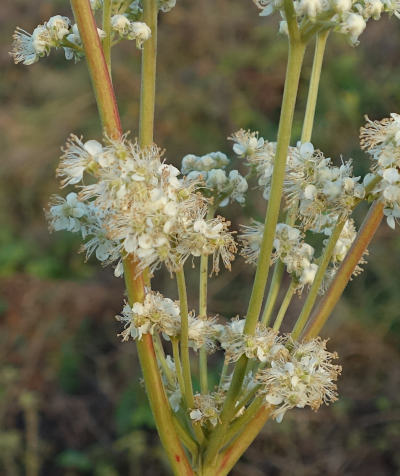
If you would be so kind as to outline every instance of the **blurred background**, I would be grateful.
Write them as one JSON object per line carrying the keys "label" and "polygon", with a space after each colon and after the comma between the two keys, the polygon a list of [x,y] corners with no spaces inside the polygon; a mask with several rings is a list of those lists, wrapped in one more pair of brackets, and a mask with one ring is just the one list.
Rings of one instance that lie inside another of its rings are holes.
{"label": "blurred background", "polygon": [[[160,448],[140,378],[134,343],[120,343],[115,315],[122,309],[123,282],[79,254],[79,239],[68,233],[49,234],[43,212],[50,195],[57,192],[55,172],[61,147],[70,132],[99,139],[101,133],[85,63],[65,62],[61,50],[29,67],[13,64],[9,56],[12,33],[17,25],[29,31],[56,13],[72,17],[66,0],[3,0],[0,4],[0,155],[0,474],[5,476],[74,475],[169,475],[166,460]],[[316,414],[308,410],[290,411],[280,425],[271,421],[231,474],[236,476],[287,475],[400,475],[400,266],[400,235],[383,224],[371,247],[367,271],[351,283],[323,334],[331,338],[329,349],[338,351],[344,372],[339,382],[340,401]],[[257,130],[266,138],[275,141],[283,85],[287,47],[285,39],[276,35],[278,18],[262,19],[250,0],[178,0],[176,9],[160,18],[156,124],[156,143],[166,149],[167,160],[179,166],[182,156],[219,150],[232,155],[226,137],[241,127]],[[378,120],[400,110],[400,22],[386,17],[378,22],[370,22],[358,48],[350,48],[340,36],[332,35],[328,43],[313,140],[314,144],[335,159],[354,157],[356,172],[365,173],[369,162],[359,150],[358,133],[365,113]],[[114,80],[124,128],[137,134],[140,56],[133,43],[121,43],[113,52]],[[229,318],[245,312],[253,270],[238,257],[231,273],[222,273],[212,281],[209,310]],[[253,191],[245,207],[233,206],[223,210],[235,226],[263,216],[265,202]],[[310,47],[305,62],[295,120],[294,141],[299,138],[313,51]],[[176,298],[174,282],[162,272],[154,281],[155,288]],[[188,265],[188,281],[196,288],[197,275]],[[299,303],[293,303],[288,320],[295,318]],[[212,369],[215,373],[220,363],[215,356]],[[193,309],[197,304],[193,297],[190,304]]]}

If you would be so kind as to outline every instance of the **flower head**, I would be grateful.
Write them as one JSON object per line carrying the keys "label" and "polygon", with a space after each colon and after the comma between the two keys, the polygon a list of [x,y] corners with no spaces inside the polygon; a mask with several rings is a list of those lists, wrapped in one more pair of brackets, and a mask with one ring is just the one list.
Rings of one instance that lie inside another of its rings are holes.
{"label": "flower head", "polygon": [[[400,217],[400,115],[392,113],[390,118],[386,118],[381,121],[372,121],[367,118],[367,122],[365,126],[361,128],[360,135],[360,139],[361,147],[366,150],[373,160],[373,165],[372,170],[378,179],[370,192],[371,198],[378,198],[385,206],[384,211],[388,224],[391,228],[395,228],[395,223]],[[370,177],[365,177],[368,181]]]}
{"label": "flower head", "polygon": [[124,342],[131,338],[140,340],[144,334],[152,334],[160,332],[169,337],[178,335],[180,330],[180,315],[179,304],[167,298],[164,298],[160,293],[148,292],[143,303],[135,302],[131,307],[127,302],[122,311],[121,315],[116,316],[117,320],[123,322],[125,330],[121,333]]}
{"label": "flower head", "polygon": [[309,405],[313,410],[317,410],[322,403],[329,404],[337,399],[336,386],[335,382],[341,371],[341,367],[332,363],[337,357],[337,353],[331,353],[326,350],[326,341],[317,338],[303,343],[293,342],[286,347],[290,350],[285,354],[281,353],[278,358],[270,361],[268,367],[258,372],[256,379],[261,386],[261,394],[265,395],[266,402],[274,407],[274,414],[277,420],[281,421],[285,412],[289,409],[296,407],[302,408]]}

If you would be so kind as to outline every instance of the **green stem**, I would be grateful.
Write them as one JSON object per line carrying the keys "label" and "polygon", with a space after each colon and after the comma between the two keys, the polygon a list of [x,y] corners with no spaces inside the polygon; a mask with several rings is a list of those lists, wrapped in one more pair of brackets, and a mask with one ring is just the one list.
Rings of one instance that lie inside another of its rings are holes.
{"label": "green stem", "polygon": [[[264,292],[268,277],[270,258],[279,214],[286,164],[287,155],[291,134],[295,106],[301,69],[306,45],[297,41],[289,40],[289,54],[278,134],[277,147],[269,202],[266,216],[264,233],[260,249],[260,254],[245,324],[244,333],[253,334],[256,327],[263,300]],[[248,359],[243,355],[236,364],[231,384],[226,397],[223,409],[220,416],[221,422],[210,436],[209,445],[205,457],[206,466],[214,461],[220,448],[227,427],[235,409],[235,405],[246,371]]]}
{"label": "green stem", "polygon": [[[207,305],[208,283],[208,255],[202,255],[200,259],[200,272],[199,295],[199,316],[202,320],[207,318]],[[206,395],[208,392],[208,380],[207,357],[207,350],[204,345],[199,352],[200,385],[201,393]],[[214,218],[215,209],[214,207],[209,207],[207,215],[207,220]]]}
{"label": "green stem", "polygon": [[218,388],[221,389],[224,382],[225,377],[226,377],[229,366],[229,364],[225,359],[224,361],[220,376],[219,384]]}
{"label": "green stem", "polygon": [[104,56],[108,69],[111,79],[111,45],[112,37],[111,22],[112,4],[112,0],[103,0],[102,28],[106,35],[103,40],[102,45],[103,43],[103,48]]}
{"label": "green stem", "polygon": [[370,209],[358,233],[356,238],[347,254],[332,283],[312,315],[310,319],[311,323],[305,334],[305,338],[312,338],[317,336],[324,325],[339,300],[357,265],[361,259],[378,228],[383,217],[383,204],[379,202],[375,202]]}
{"label": "green stem", "polygon": [[[201,256],[200,263],[200,282],[199,305],[199,317],[203,319],[207,317],[207,291],[208,269],[208,256]],[[208,392],[208,374],[207,351],[205,346],[202,346],[199,352],[200,385],[201,393],[206,395]]]}
{"label": "green stem", "polygon": [[[314,121],[319,86],[323,60],[327,39],[329,34],[329,30],[317,34],[316,43],[308,94],[305,114],[303,124],[301,139],[302,144],[311,140]],[[262,322],[266,325],[268,325],[277,298],[284,269],[284,265],[279,262],[275,264],[273,277],[271,283],[266,304],[262,318]],[[296,219],[296,213],[297,207],[294,207],[287,216],[292,226]]]}
{"label": "green stem", "polygon": [[183,401],[184,399],[186,409],[190,408],[190,407],[187,402],[186,398],[185,385],[183,376],[180,356],[179,347],[179,341],[176,337],[171,339],[172,345],[173,355],[178,383],[182,396]]}
{"label": "green stem", "polygon": [[141,89],[140,110],[139,142],[142,147],[153,143],[154,127],[155,97],[156,70],[157,48],[157,40],[158,0],[143,0],[143,21],[151,28],[151,38],[144,43],[142,58]]}
{"label": "green stem", "polygon": [[272,314],[279,293],[281,281],[284,273],[285,267],[283,263],[279,260],[274,267],[274,271],[272,277],[265,306],[261,320],[261,323],[268,327]]}
{"label": "green stem", "polygon": [[284,317],[289,306],[293,296],[296,289],[296,285],[294,281],[292,280],[287,291],[283,300],[277,316],[273,326],[273,330],[278,331],[279,331],[280,328]]}
{"label": "green stem", "polygon": [[319,86],[322,67],[326,44],[329,33],[329,29],[325,31],[321,32],[316,36],[316,43],[314,56],[311,76],[310,81],[305,115],[303,125],[301,139],[302,144],[311,140],[314,121]]}
{"label": "green stem", "polygon": [[174,416],[173,415],[173,420],[175,428],[182,442],[190,452],[194,460],[195,459],[196,459],[198,455],[198,446],[196,442],[190,435],[186,429],[179,420],[179,419]]}
{"label": "green stem", "polygon": [[[194,399],[191,374],[189,350],[189,316],[185,278],[183,268],[182,268],[176,272],[176,277],[180,306],[181,323],[180,346],[180,353],[182,365],[183,380],[185,401],[188,409],[194,408]],[[194,422],[193,427],[199,443],[203,443],[204,437],[200,424]]]}
{"label": "green stem", "polygon": [[256,395],[258,391],[261,387],[259,384],[257,384],[238,402],[237,407],[239,409],[248,404],[255,395]]}
{"label": "green stem", "polygon": [[175,381],[174,376],[166,361],[165,355],[161,340],[159,335],[158,334],[153,336],[153,339],[155,351],[158,361],[167,380],[169,385],[173,387],[175,385]]}
{"label": "green stem", "polygon": [[301,70],[305,49],[305,44],[291,41],[289,43],[289,54],[284,93],[281,111],[281,115],[278,132],[277,145],[274,167],[272,178],[271,189],[266,216],[264,233],[260,248],[260,252],[257,269],[252,292],[247,313],[246,322],[244,332],[250,334],[254,334],[262,304],[264,292],[268,277],[269,271],[269,264],[275,236],[275,231],[279,215],[286,164],[287,154],[291,136],[294,112]]}
{"label": "green stem", "polygon": [[182,268],[176,272],[176,278],[178,290],[180,306],[181,324],[180,345],[180,349],[185,390],[185,394],[188,408],[193,408],[194,404],[193,392],[191,374],[189,352],[189,327],[188,316],[189,314],[188,309],[186,287],[184,272]]}

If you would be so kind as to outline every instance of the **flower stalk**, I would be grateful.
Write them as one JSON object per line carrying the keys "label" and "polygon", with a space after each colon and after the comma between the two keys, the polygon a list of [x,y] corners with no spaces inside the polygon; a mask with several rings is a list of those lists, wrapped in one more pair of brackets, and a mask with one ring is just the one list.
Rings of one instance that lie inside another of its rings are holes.
{"label": "flower stalk", "polygon": [[313,127],[314,123],[317,100],[320,80],[326,44],[329,34],[329,30],[325,30],[317,34],[316,39],[316,43],[312,68],[307,99],[306,108],[303,124],[301,139],[302,144],[311,140]]}
{"label": "flower stalk", "polygon": [[111,44],[112,36],[111,24],[112,4],[112,0],[103,0],[102,28],[105,34],[105,36],[102,43],[103,47],[104,56],[108,69],[111,79]]}
{"label": "flower stalk", "polygon": [[305,333],[305,338],[311,338],[319,334],[341,296],[355,269],[361,259],[378,228],[383,218],[383,211],[384,205],[380,202],[375,202],[371,207],[358,233],[357,237],[345,258],[334,279],[324,296],[312,315],[310,321],[310,325]]}
{"label": "flower stalk", "polygon": [[[118,138],[123,134],[113,88],[91,8],[89,0],[71,0],[71,3],[84,46],[88,66],[103,128],[108,135],[113,138]],[[151,407],[156,423],[160,438],[168,457],[172,470],[178,475],[194,475],[193,471],[175,429],[171,411],[162,383],[151,335],[147,333],[137,344],[139,358]],[[129,256],[124,262],[125,280],[130,303],[143,302],[145,295],[145,289],[142,275],[137,273],[137,262]]]}
{"label": "flower stalk", "polygon": [[[276,229],[280,208],[288,147],[290,142],[294,112],[300,76],[306,45],[295,39],[290,39],[288,61],[278,134],[276,154],[270,196],[267,209],[264,234],[262,239],[256,272],[245,322],[244,333],[253,334],[255,330],[260,312],[264,295],[264,291],[268,277],[270,258],[273,246],[274,234],[270,231]],[[230,387],[228,391],[220,418],[221,422],[210,436],[209,445],[205,454],[206,464],[212,464],[216,457],[221,446],[226,429],[234,413],[236,400],[241,388],[247,366],[248,359],[243,355],[236,364]],[[292,34],[297,37],[296,33]]]}

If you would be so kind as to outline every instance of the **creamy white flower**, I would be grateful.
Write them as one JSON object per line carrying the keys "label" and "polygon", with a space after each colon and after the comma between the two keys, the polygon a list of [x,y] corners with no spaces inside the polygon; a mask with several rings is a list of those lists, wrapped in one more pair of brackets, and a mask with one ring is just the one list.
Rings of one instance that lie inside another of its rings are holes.
{"label": "creamy white flower", "polygon": [[98,141],[90,140],[84,143],[76,135],[71,135],[68,139],[66,148],[62,150],[64,153],[61,159],[60,164],[57,170],[57,176],[62,177],[62,186],[72,185],[81,182],[85,171],[97,168],[103,152],[103,146]]}
{"label": "creamy white flower", "polygon": [[180,335],[180,311],[178,303],[163,297],[160,293],[150,292],[146,295],[144,303],[136,302],[131,306],[126,302],[121,315],[116,316],[117,320],[123,322],[125,328],[121,335],[124,342],[130,338],[140,340],[144,334],[152,334],[160,332],[169,337]]}
{"label": "creamy white flower", "polygon": [[50,208],[47,216],[52,230],[57,231],[64,230],[72,232],[80,232],[82,227],[81,220],[79,220],[87,214],[87,206],[79,200],[76,193],[70,192],[65,199],[58,196],[53,196],[53,203]]}
{"label": "creamy white flower", "polygon": [[297,15],[301,16],[304,15],[313,20],[323,11],[326,4],[326,2],[319,0],[298,0],[295,5]]}
{"label": "creamy white flower", "polygon": [[143,43],[148,40],[151,36],[151,30],[146,23],[137,21],[131,23],[131,30],[129,35],[129,39],[135,39],[137,48],[142,49],[143,47]]}
{"label": "creamy white flower", "polygon": [[52,40],[50,34],[45,25],[38,25],[31,35],[21,28],[17,28],[13,36],[13,47],[11,53],[15,63],[22,63],[26,65],[30,65],[38,61],[40,57],[48,55],[52,46]]}
{"label": "creamy white flower", "polygon": [[334,10],[338,13],[343,13],[350,10],[351,9],[353,4],[352,0],[331,0],[331,4]]}
{"label": "creamy white flower", "polygon": [[356,13],[349,13],[345,12],[343,22],[341,26],[341,32],[347,34],[349,37],[350,41],[353,45],[357,45],[359,43],[358,39],[366,27],[366,22],[362,16]]}
{"label": "creamy white flower", "polygon": [[129,34],[131,30],[131,23],[125,15],[119,14],[111,16],[111,25],[113,30],[119,33],[120,36],[125,36]]}
{"label": "creamy white flower", "polygon": [[69,30],[71,25],[69,18],[59,15],[57,15],[52,17],[47,21],[45,25],[51,36],[56,42],[62,40],[65,36],[69,34]]}

